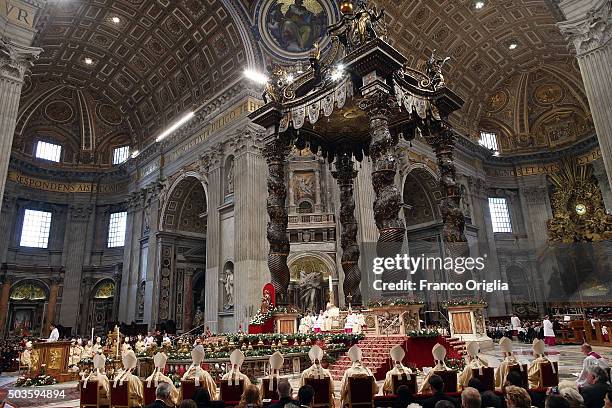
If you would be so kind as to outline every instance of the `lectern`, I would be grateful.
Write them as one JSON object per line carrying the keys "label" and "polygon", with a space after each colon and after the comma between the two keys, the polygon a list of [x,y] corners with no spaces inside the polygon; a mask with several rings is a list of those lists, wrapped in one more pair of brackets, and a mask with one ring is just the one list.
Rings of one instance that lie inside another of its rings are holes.
{"label": "lectern", "polygon": [[44,373],[53,377],[60,382],[65,378],[68,373],[68,369],[71,341],[58,341],[56,342],[44,342],[34,343],[31,354],[32,372],[36,374],[40,374]]}

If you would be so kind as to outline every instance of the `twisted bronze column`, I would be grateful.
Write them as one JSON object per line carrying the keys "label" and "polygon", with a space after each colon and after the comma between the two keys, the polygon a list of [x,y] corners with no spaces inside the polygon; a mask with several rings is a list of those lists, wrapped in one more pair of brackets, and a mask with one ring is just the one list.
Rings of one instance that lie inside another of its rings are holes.
{"label": "twisted bronze column", "polygon": [[287,236],[288,214],[286,206],[286,199],[287,193],[285,173],[285,166],[289,149],[289,145],[286,140],[278,137],[265,145],[263,153],[268,165],[269,173],[267,184],[268,193],[267,202],[267,211],[269,218],[267,229],[267,238],[270,246],[268,260],[268,265],[271,275],[271,282],[275,288],[277,303],[287,303],[286,297],[290,278],[287,260],[290,249],[290,244]]}
{"label": "twisted bronze column", "polygon": [[356,241],[358,226],[354,213],[355,208],[354,191],[354,179],[357,175],[357,171],[354,168],[354,164],[349,155],[344,154],[338,157],[335,163],[336,170],[331,174],[337,181],[340,191],[340,212],[341,234],[341,245],[342,251],[341,263],[344,274],[343,288],[345,296],[350,296],[351,304],[361,305],[361,293],[360,289],[361,273],[358,263],[360,254],[359,248]]}
{"label": "twisted bronze column", "polygon": [[426,135],[426,140],[435,152],[440,175],[440,184],[443,195],[439,202],[440,211],[444,222],[443,233],[443,238],[445,243],[463,243],[467,242],[464,233],[465,222],[464,215],[460,210],[461,190],[456,181],[456,168],[453,158],[453,154],[455,142],[455,136],[451,129],[445,124],[442,123],[435,127],[429,135]]}

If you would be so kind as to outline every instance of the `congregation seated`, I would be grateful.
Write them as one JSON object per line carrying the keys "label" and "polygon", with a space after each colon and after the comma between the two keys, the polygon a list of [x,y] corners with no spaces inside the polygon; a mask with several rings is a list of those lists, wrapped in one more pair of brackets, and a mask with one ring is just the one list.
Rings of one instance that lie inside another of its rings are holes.
{"label": "congregation seated", "polygon": [[455,407],[459,407],[458,400],[454,397],[449,395],[444,392],[445,386],[443,378],[436,374],[431,374],[428,379],[428,387],[433,393],[433,395],[423,400],[422,403],[423,408],[434,408],[438,402],[443,400],[452,403]]}
{"label": "congregation seated", "polygon": [[137,365],[137,358],[131,349],[122,355],[123,369],[119,370],[115,376],[110,394],[111,406],[142,407],[144,402],[143,385],[140,379],[132,373],[135,369]]}
{"label": "congregation seated", "polygon": [[506,386],[505,389],[504,395],[507,408],[532,408],[532,402],[529,393],[524,388],[515,386]]}
{"label": "congregation seated", "polygon": [[181,383],[180,399],[191,398],[197,389],[201,387],[207,389],[212,399],[216,399],[217,394],[216,389],[216,384],[211,375],[205,370],[201,366],[205,356],[204,346],[200,345],[196,345],[191,352],[192,358],[192,363],[182,376]]}
{"label": "congregation seated", "polygon": [[[438,343],[432,348],[432,354],[434,359],[435,365],[427,374],[424,378],[418,393],[430,393],[435,391],[430,388],[429,378],[434,375],[447,377],[443,380],[449,383],[446,387],[446,391],[456,391],[456,383],[457,381],[456,372],[447,366],[444,361],[446,355],[446,351],[445,347]],[[454,376],[454,387],[451,383]]]}
{"label": "congregation seated", "polygon": [[[351,405],[351,397],[358,397],[360,402],[369,395],[369,401],[373,401],[373,396],[377,394],[378,390],[378,387],[371,371],[362,364],[362,350],[354,344],[348,351],[348,355],[352,363],[352,365],[345,372],[341,384],[341,403],[343,407],[346,404]],[[355,381],[355,386],[350,385]],[[353,388],[353,393],[351,393],[351,388]],[[354,380],[358,378],[363,380]],[[359,387],[358,391],[355,390]],[[359,384],[357,387],[357,381]]]}
{"label": "congregation seated", "polygon": [[334,407],[334,403],[333,382],[331,374],[329,370],[325,369],[321,366],[321,361],[324,355],[323,351],[317,344],[310,349],[308,354],[312,364],[311,366],[303,371],[301,375],[301,386],[310,385],[315,391],[314,402],[314,406],[328,406],[332,408]]}
{"label": "congregation seated", "polygon": [[315,391],[310,385],[305,385],[300,387],[298,391],[298,404],[296,405],[289,404],[288,408],[312,407],[315,406],[314,403]]}
{"label": "congregation seated", "polygon": [[465,366],[458,379],[459,385],[463,388],[467,387],[469,381],[473,376],[474,370],[477,371],[479,376],[483,376],[483,368],[488,367],[488,363],[484,360],[480,358],[478,354],[480,350],[479,343],[472,341],[468,342],[466,346],[468,358],[468,362]]}
{"label": "congregation seated", "polygon": [[584,408],[584,400],[582,396],[578,391],[578,387],[575,382],[566,380],[559,383],[558,389],[559,395],[566,399],[569,404],[569,408]]}
{"label": "congregation seated", "polygon": [[175,406],[175,402],[172,399],[171,394],[172,390],[170,384],[166,382],[160,382],[157,386],[155,390],[155,401],[145,407],[146,408],[169,408]]}
{"label": "congregation seated", "polygon": [[110,383],[108,378],[104,372],[105,368],[105,355],[96,355],[93,359],[93,370],[86,376],[83,375],[80,385],[80,393],[81,405],[82,407],[93,406],[106,406],[110,405]]}
{"label": "congregation seated", "polygon": [[412,394],[417,392],[416,374],[409,368],[403,365],[402,362],[405,356],[405,351],[401,346],[397,345],[390,350],[390,357],[394,364],[393,368],[386,373],[383,388],[383,394],[397,394],[397,388],[403,385],[406,386]]}
{"label": "congregation seated", "polygon": [[501,408],[501,399],[489,388],[484,386],[481,380],[477,378],[472,378],[468,383],[468,387],[475,389],[479,392],[483,408],[484,407]]}
{"label": "congregation seated", "polygon": [[157,388],[160,383],[167,383],[170,387],[170,399],[172,403],[176,405],[179,400],[179,393],[170,378],[164,375],[164,370],[167,360],[167,356],[163,353],[159,352],[153,357],[154,367],[155,367],[153,373],[145,379],[144,396],[145,404],[148,404],[152,402],[156,399],[156,392]]}
{"label": "congregation seated", "polygon": [[245,386],[239,402],[236,408],[262,408],[262,403],[261,396],[259,390],[255,385],[250,384]]}
{"label": "congregation seated", "polygon": [[269,363],[271,371],[270,375],[266,378],[263,378],[261,384],[261,394],[263,399],[275,399],[277,394],[277,389],[280,376],[280,369],[283,367],[284,359],[281,353],[277,351],[269,358]]}
{"label": "congregation seated", "polygon": [[580,393],[584,400],[584,404],[586,408],[601,408],[605,397],[610,388],[608,373],[601,366],[592,366],[587,369],[586,384],[580,388]]}
{"label": "congregation seated", "polygon": [[290,404],[289,403],[297,405],[299,403],[292,398],[293,390],[288,380],[286,379],[279,379],[277,387],[278,401],[274,403],[270,404],[268,408],[284,408],[286,404]]}
{"label": "congregation seated", "polygon": [[461,394],[461,408],[480,408],[481,406],[486,407],[491,407],[488,405],[484,405],[482,399],[480,392],[476,389],[468,386],[464,388]]}

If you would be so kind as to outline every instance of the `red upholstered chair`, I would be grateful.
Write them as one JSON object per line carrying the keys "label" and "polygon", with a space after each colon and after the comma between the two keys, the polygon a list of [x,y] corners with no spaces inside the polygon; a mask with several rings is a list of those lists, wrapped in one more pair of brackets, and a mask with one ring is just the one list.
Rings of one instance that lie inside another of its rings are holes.
{"label": "red upholstered chair", "polygon": [[83,382],[81,381],[79,386],[80,390],[80,408],[99,408],[99,400],[98,381],[88,381],[86,388],[83,388]]}
{"label": "red upholstered chair", "polygon": [[452,371],[445,370],[441,371],[435,371],[434,373],[442,378],[444,383],[444,393],[454,392],[458,391],[457,390],[457,372],[453,370]]}
{"label": "red upholstered chair", "polygon": [[277,393],[278,385],[278,379],[277,377],[273,377],[272,382],[273,380],[273,389],[271,392],[269,389],[270,379],[268,378],[263,378],[262,381],[262,388],[263,392],[262,393],[262,399],[267,399],[274,400],[278,399],[278,391]]}
{"label": "red upholstered chair", "polygon": [[[490,367],[484,367],[481,369],[472,369],[472,373],[473,377],[479,379],[485,389],[493,391],[495,387],[494,368]],[[480,370],[482,370],[482,375],[480,374]]]}
{"label": "red upholstered chair", "polygon": [[191,380],[181,380],[181,384],[182,398],[185,399],[192,399],[192,398],[195,393],[197,389],[202,387],[202,383],[200,381],[200,386],[196,387],[195,382],[192,378]]}
{"label": "red upholstered chair", "polygon": [[239,403],[245,386],[244,381],[240,380],[237,385],[235,382],[230,387],[228,380],[221,380],[220,387],[220,399],[224,401],[228,405],[234,405]]}
{"label": "red upholstered chair", "polygon": [[111,393],[110,398],[111,408],[129,408],[128,382],[126,381],[122,384],[118,383],[115,388],[112,384],[110,389]]}
{"label": "red upholstered chair", "polygon": [[557,386],[559,382],[558,371],[558,362],[542,362],[539,367],[540,371],[540,378],[541,384],[538,385],[541,387],[550,387]]}
{"label": "red upholstered chair", "polygon": [[417,374],[413,373],[411,374],[404,374],[399,378],[395,375],[392,376],[392,393],[397,395],[397,390],[400,386],[404,385],[408,387],[410,391],[413,395],[417,393]]}
{"label": "red upholstered chair", "polygon": [[156,400],[156,388],[153,382],[152,382],[150,388],[147,383],[148,382],[144,382],[143,386],[144,401],[144,405],[148,405],[152,403]]}
{"label": "red upholstered chair", "polygon": [[348,401],[349,408],[358,408],[373,407],[373,398],[374,396],[372,391],[373,387],[374,378],[370,376],[366,377],[348,377]]}
{"label": "red upholstered chair", "polygon": [[328,407],[331,401],[329,399],[330,392],[331,386],[331,379],[329,377],[321,379],[309,378],[304,378],[304,384],[312,386],[315,392],[314,394],[313,407]]}
{"label": "red upholstered chair", "polygon": [[[527,364],[522,364],[522,368],[519,364],[508,365],[508,371],[515,371],[519,373],[521,375],[522,383],[521,387],[527,389],[528,387],[528,369]],[[503,380],[504,384],[505,382],[505,377]]]}

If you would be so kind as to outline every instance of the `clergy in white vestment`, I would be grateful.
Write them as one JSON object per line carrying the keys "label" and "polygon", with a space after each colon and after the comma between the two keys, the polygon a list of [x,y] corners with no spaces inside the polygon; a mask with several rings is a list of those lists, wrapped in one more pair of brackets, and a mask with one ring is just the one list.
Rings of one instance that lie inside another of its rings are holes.
{"label": "clergy in white vestment", "polygon": [[331,373],[328,369],[324,369],[321,365],[321,361],[324,355],[324,352],[317,344],[310,349],[308,354],[311,361],[313,364],[302,372],[300,382],[300,386],[305,385],[305,379],[310,378],[319,379],[330,378],[329,400],[331,404],[330,408],[334,408],[334,392],[333,379]]}
{"label": "clergy in white vestment", "polygon": [[393,379],[394,377],[399,380],[404,376],[410,375],[413,372],[410,368],[403,365],[402,361],[405,356],[405,352],[402,346],[396,344],[390,351],[390,356],[393,363],[393,368],[386,373],[385,380],[383,386],[383,395],[394,394],[393,385]]}
{"label": "clergy in white vestment", "polygon": [[[349,358],[351,359],[352,365],[345,372],[341,384],[341,407],[348,403],[349,383],[349,378],[356,377],[373,377],[373,375],[369,368],[365,367],[362,362],[362,350],[357,345],[353,345],[348,352]],[[378,391],[378,387],[375,380],[372,383],[372,395],[376,395]]]}
{"label": "clergy in white vestment", "polygon": [[581,350],[585,357],[583,363],[583,367],[581,371],[578,376],[576,382],[579,387],[585,386],[588,369],[593,366],[598,366],[605,370],[608,370],[610,366],[606,360],[599,354],[593,351],[591,346],[586,343],[581,346]]}

